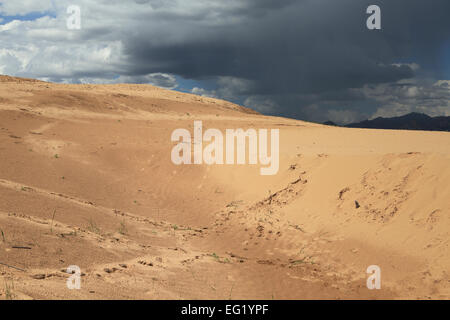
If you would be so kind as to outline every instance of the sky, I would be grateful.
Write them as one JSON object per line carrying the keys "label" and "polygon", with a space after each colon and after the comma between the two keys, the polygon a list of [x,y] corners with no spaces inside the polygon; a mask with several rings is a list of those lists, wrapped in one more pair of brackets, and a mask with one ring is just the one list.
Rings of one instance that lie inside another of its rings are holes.
{"label": "sky", "polygon": [[[166,88],[229,100],[254,109],[262,113],[318,122],[331,121],[342,124],[380,117],[398,116],[411,112],[421,112],[433,116],[450,115],[450,1],[446,0],[366,0],[115,0],[0,0],[0,74],[34,78],[55,82],[72,83],[146,83]],[[381,30],[369,30],[365,24],[369,16],[365,11],[369,5],[378,5],[381,10]],[[81,28],[73,30],[67,28],[67,7],[77,5],[81,13]]]}

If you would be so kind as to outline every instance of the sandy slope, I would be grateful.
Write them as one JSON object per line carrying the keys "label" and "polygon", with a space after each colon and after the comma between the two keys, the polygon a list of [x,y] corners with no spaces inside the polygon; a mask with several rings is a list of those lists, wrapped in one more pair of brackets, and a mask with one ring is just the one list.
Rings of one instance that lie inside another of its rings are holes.
{"label": "sandy slope", "polygon": [[[398,298],[450,298],[450,168],[450,134],[441,132],[414,132],[337,128],[280,118],[266,117],[227,102],[140,85],[62,85],[0,76],[0,263],[0,298],[68,299],[73,298],[213,299]],[[176,128],[193,128],[193,120],[202,120],[205,128],[280,128],[280,170],[276,176],[259,176],[259,165],[176,166],[170,161],[171,133]],[[81,290],[67,290],[65,269],[70,265],[79,265],[83,273]],[[382,290],[366,289],[366,268],[374,263],[382,269]]]}

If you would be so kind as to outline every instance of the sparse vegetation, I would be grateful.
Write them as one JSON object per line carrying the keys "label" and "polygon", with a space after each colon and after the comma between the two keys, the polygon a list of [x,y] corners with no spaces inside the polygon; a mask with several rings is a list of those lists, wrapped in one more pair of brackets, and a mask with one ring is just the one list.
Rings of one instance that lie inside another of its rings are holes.
{"label": "sparse vegetation", "polygon": [[58,159],[59,157],[58,153],[57,155],[56,153],[54,156],[55,159]]}
{"label": "sparse vegetation", "polygon": [[3,231],[1,228],[0,230],[3,242],[6,242],[5,236]]}
{"label": "sparse vegetation", "polygon": [[295,265],[306,264],[315,264],[315,262],[311,260],[308,260],[313,256],[309,256],[298,260],[291,261],[291,265]]}
{"label": "sparse vegetation", "polygon": [[14,284],[12,279],[9,284],[5,278],[4,290],[5,294],[6,301],[7,300],[13,300],[15,296],[14,291]]}
{"label": "sparse vegetation", "polygon": [[236,200],[238,201],[233,201],[226,205],[228,206],[225,207],[229,208],[233,208],[235,209],[237,208],[241,205],[242,205],[244,201],[242,200]]}
{"label": "sparse vegetation", "polygon": [[291,224],[288,225],[293,228],[302,232],[305,232],[299,225]]}
{"label": "sparse vegetation", "polygon": [[98,234],[101,234],[101,232],[92,218],[91,217],[88,221],[89,224],[87,230],[88,228],[88,231]]}
{"label": "sparse vegetation", "polygon": [[315,264],[315,263],[312,259],[313,256],[311,255],[304,255],[304,250],[306,246],[300,250],[299,255],[303,255],[303,257],[299,259],[295,260],[292,260],[291,259],[290,264],[296,266],[294,265],[307,264]]}
{"label": "sparse vegetation", "polygon": [[56,212],[56,210],[55,208],[52,216],[52,219],[50,229],[50,230],[53,235],[53,225]]}
{"label": "sparse vegetation", "polygon": [[127,228],[124,221],[123,221],[121,222],[120,223],[120,224],[118,232],[122,235],[126,235],[128,232]]}
{"label": "sparse vegetation", "polygon": [[230,290],[229,296],[229,300],[233,299],[232,298],[232,292],[235,284],[233,281],[233,283]]}
{"label": "sparse vegetation", "polygon": [[217,262],[222,263],[231,263],[231,261],[227,258],[222,258],[215,253],[213,253],[209,255],[214,258]]}

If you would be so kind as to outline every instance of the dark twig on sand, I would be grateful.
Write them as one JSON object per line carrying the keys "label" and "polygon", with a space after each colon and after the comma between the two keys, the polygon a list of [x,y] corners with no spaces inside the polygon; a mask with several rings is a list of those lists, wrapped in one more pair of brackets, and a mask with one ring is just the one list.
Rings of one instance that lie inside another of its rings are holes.
{"label": "dark twig on sand", "polygon": [[13,266],[0,262],[0,265],[3,265],[7,267],[15,269],[21,271],[26,272],[26,270]]}

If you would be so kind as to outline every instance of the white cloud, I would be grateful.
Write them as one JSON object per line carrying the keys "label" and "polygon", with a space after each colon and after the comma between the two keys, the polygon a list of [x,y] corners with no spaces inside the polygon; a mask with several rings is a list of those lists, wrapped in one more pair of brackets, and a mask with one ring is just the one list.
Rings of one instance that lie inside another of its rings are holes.
{"label": "white cloud", "polygon": [[406,66],[410,67],[413,71],[417,71],[420,70],[420,65],[416,63],[395,63],[391,65],[398,67]]}
{"label": "white cloud", "polygon": [[167,74],[161,73],[153,73],[142,76],[126,76],[122,75],[116,78],[110,80],[100,79],[94,79],[90,78],[86,79],[82,78],[80,80],[81,83],[130,83],[149,84],[163,88],[170,89],[174,89],[178,87],[177,81],[175,76]]}
{"label": "white cloud", "polygon": [[381,105],[370,118],[400,116],[412,112],[416,112],[425,113],[431,116],[445,115],[450,116],[450,80],[440,80],[433,83],[418,83],[416,82],[408,83],[404,81],[394,84],[386,84],[375,86],[366,86],[363,90],[364,94],[369,98],[374,100]]}
{"label": "white cloud", "polygon": [[203,88],[195,87],[191,90],[191,93],[201,96],[213,98],[218,98],[217,94],[215,90],[207,90]]}
{"label": "white cloud", "polygon": [[[210,27],[223,25],[230,22],[225,13],[245,6],[241,1],[234,0],[226,2],[215,0],[184,1],[180,0],[137,0],[133,1],[103,0],[94,1],[86,0],[60,0],[56,1],[46,0],[24,0],[20,1],[10,0],[0,0],[0,13],[6,15],[24,15],[34,12],[52,12],[52,16],[47,16],[31,21],[16,20],[0,26],[0,41],[2,45],[0,52],[0,71],[5,74],[65,82],[106,82],[117,81],[117,76],[131,73],[123,42],[131,34],[146,30],[149,41],[163,45],[181,43],[199,27],[206,32]],[[162,84],[169,88],[176,88],[175,78],[171,75],[150,73],[138,76],[120,76],[121,81],[147,81],[151,83]],[[66,26],[67,14],[67,7],[75,4],[81,7],[81,30],[68,30]],[[218,81],[224,83],[231,81],[228,85],[218,90],[217,95],[225,99],[230,99],[242,81],[226,78]],[[184,20],[189,27],[175,29],[174,20]],[[140,75],[139,69],[132,72]],[[150,67],[143,64],[143,68]]]}
{"label": "white cloud", "polygon": [[[126,69],[121,39],[112,37],[106,39],[103,34],[97,35],[95,29],[100,22],[86,23],[86,29],[79,30],[68,30],[66,26],[66,13],[64,3],[68,5],[69,1],[62,0],[55,5],[56,17],[47,16],[31,21],[22,21],[16,20],[0,26],[0,39],[2,46],[0,53],[0,69],[2,73],[33,78],[45,78],[57,81],[69,82],[73,79],[84,77],[87,82],[90,77],[98,79],[102,77],[108,79],[122,73]],[[18,5],[13,5],[8,1],[6,6],[2,6],[2,11],[11,14],[24,13],[38,10],[37,4],[42,2],[33,0],[29,7],[27,2],[24,11],[20,11]],[[79,1],[86,4],[91,3],[87,1]],[[46,10],[44,1],[42,11]]]}
{"label": "white cloud", "polygon": [[246,99],[245,100],[243,104],[244,106],[252,109],[262,113],[275,114],[279,106],[278,105],[278,104],[269,98],[264,96],[260,96],[252,95],[254,96],[250,96]]}
{"label": "white cloud", "polygon": [[207,97],[217,98],[227,100],[234,100],[241,96],[244,96],[252,88],[253,82],[245,79],[227,76],[223,76],[221,77],[217,77],[216,84],[218,88],[211,90],[207,90],[203,88],[195,87],[191,90],[191,93]]}
{"label": "white cloud", "polygon": [[439,80],[437,81],[432,85],[438,87],[450,88],[450,80]]}
{"label": "white cloud", "polygon": [[52,0],[19,0],[21,1],[13,0],[0,0],[0,14],[9,16],[24,15],[34,12],[43,12],[50,11],[53,7]]}

